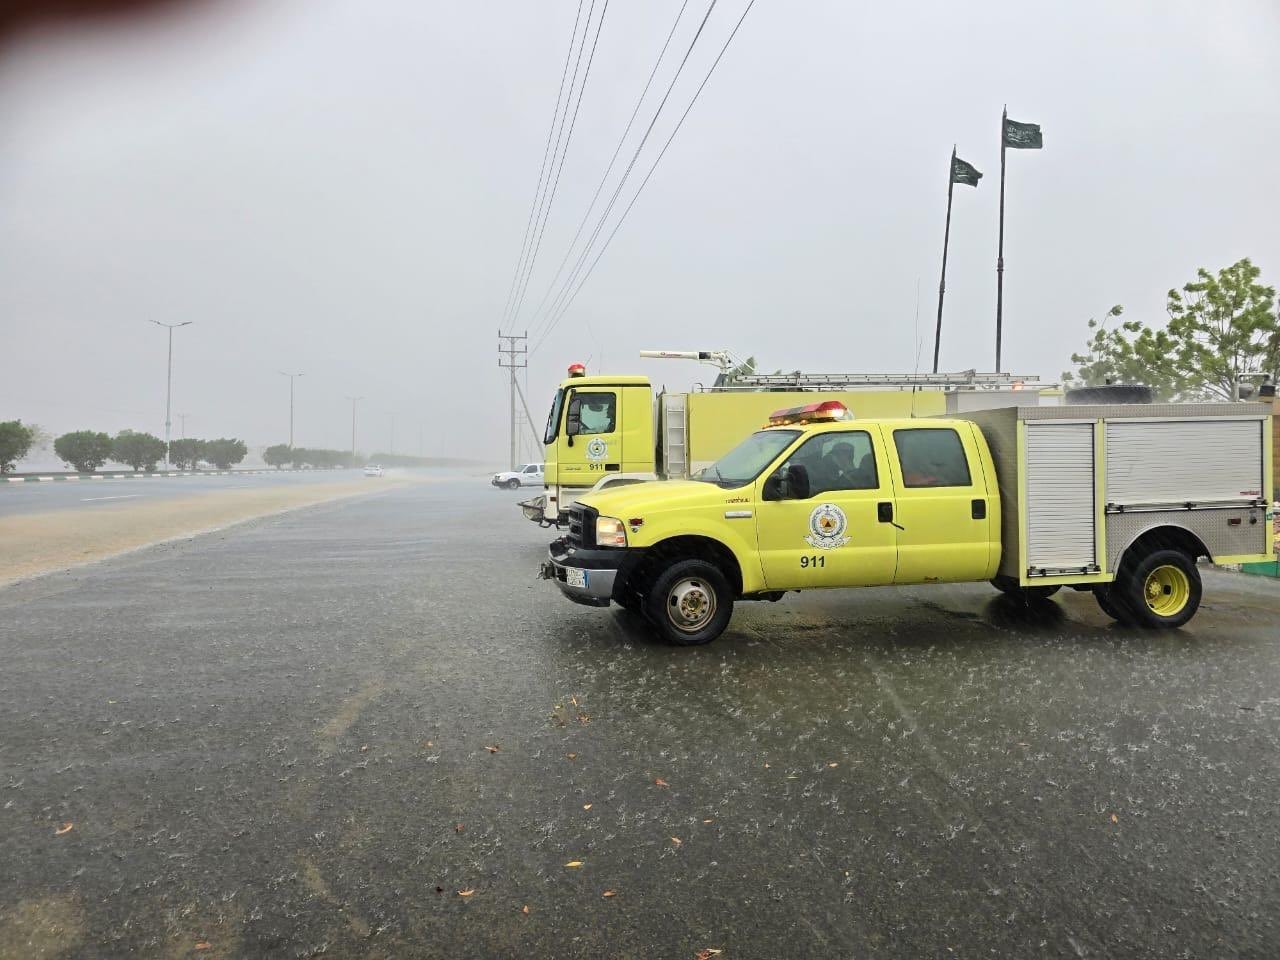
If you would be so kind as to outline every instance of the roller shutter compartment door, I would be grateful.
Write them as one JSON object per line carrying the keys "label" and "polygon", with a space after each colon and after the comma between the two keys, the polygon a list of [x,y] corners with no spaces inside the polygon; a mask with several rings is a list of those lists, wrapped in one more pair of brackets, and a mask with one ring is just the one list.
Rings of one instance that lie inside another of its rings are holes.
{"label": "roller shutter compartment door", "polygon": [[1091,568],[1096,562],[1094,466],[1094,428],[1092,423],[1026,422],[1027,567],[1052,570]]}
{"label": "roller shutter compartment door", "polygon": [[1178,504],[1194,502],[1251,500],[1262,496],[1262,421],[1217,419],[1155,422],[1112,421],[1107,424],[1107,503],[1125,506],[1145,504]]}

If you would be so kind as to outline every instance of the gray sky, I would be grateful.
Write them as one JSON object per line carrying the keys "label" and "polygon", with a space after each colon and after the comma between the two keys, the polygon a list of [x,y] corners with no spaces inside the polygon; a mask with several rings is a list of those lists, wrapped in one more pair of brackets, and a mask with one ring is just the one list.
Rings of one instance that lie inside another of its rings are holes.
{"label": "gray sky", "polygon": [[[349,444],[351,394],[363,394],[360,448],[387,448],[394,413],[398,451],[443,452],[500,460],[505,451],[506,394],[495,342],[523,233],[577,3],[571,0],[439,4],[412,0],[227,0],[125,23],[26,32],[0,53],[0,419],[19,417],[52,429],[163,429],[164,335],[145,320],[195,321],[175,334],[174,410],[188,413],[189,435],[238,435],[253,445],[286,439],[288,383],[276,370],[299,369],[297,442],[318,447]],[[1162,320],[1165,290],[1248,254],[1279,284],[1280,10],[1273,1],[914,4],[758,1],[683,129],[576,303],[533,356],[529,379],[535,420],[544,416],[552,385],[573,359],[682,388],[705,375],[694,365],[638,360],[640,348],[729,349],[781,369],[900,372],[916,367],[916,287],[923,368],[930,360],[950,145],[987,175],[978,189],[956,188],[942,367],[992,367],[1000,105],[1014,118],[1044,125],[1045,150],[1010,152],[1006,231],[1005,368],[1055,379],[1084,340],[1084,321],[1119,301],[1132,319]],[[612,0],[519,328],[539,326],[534,313],[613,151],[681,0]],[[631,182],[636,186],[746,1],[720,0]],[[707,0],[691,0],[672,48],[686,47]]]}

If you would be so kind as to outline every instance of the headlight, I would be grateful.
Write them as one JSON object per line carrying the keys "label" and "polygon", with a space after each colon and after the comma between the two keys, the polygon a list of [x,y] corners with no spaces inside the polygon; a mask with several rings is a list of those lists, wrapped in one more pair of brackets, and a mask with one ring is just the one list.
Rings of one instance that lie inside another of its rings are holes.
{"label": "headlight", "polygon": [[596,545],[604,547],[623,547],[627,545],[625,526],[621,520],[614,518],[601,516],[596,519]]}

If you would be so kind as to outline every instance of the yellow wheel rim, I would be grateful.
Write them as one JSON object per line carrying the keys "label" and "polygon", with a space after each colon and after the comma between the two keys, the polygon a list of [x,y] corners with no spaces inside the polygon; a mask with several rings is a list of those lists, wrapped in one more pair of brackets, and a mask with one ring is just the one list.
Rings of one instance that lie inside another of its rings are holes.
{"label": "yellow wheel rim", "polygon": [[1191,588],[1190,581],[1185,572],[1176,566],[1166,565],[1155,568],[1147,577],[1144,586],[1144,598],[1150,610],[1159,616],[1166,617],[1174,616],[1183,610],[1189,602]]}

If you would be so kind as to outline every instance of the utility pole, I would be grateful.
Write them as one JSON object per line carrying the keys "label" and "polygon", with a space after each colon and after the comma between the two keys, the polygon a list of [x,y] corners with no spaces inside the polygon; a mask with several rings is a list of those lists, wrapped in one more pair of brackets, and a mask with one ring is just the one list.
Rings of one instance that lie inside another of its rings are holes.
{"label": "utility pole", "polygon": [[153,324],[168,329],[168,349],[167,372],[165,428],[165,468],[169,470],[170,462],[171,420],[172,354],[172,333],[175,328],[190,325],[191,321],[169,324],[154,320],[150,320]]}
{"label": "utility pole", "polygon": [[186,439],[185,422],[187,414],[183,413],[178,413],[177,415],[180,420],[180,427],[181,439]]}
{"label": "utility pole", "polygon": [[347,396],[346,399],[350,400],[352,404],[352,434],[351,449],[353,458],[356,453],[356,406],[358,401],[365,398],[362,396]]}
{"label": "utility pole", "polygon": [[[508,369],[510,394],[509,417],[509,468],[514,470],[518,461],[518,444],[516,424],[517,398],[519,391],[516,370],[527,368],[527,330],[521,335],[502,333],[499,328],[498,335],[499,368]],[[506,341],[505,347],[502,341]]]}
{"label": "utility pole", "polygon": [[296,378],[304,375],[303,373],[290,373],[283,371],[278,371],[280,375],[288,377],[290,382],[290,401],[289,424],[289,446],[291,450],[294,445],[294,381]]}

